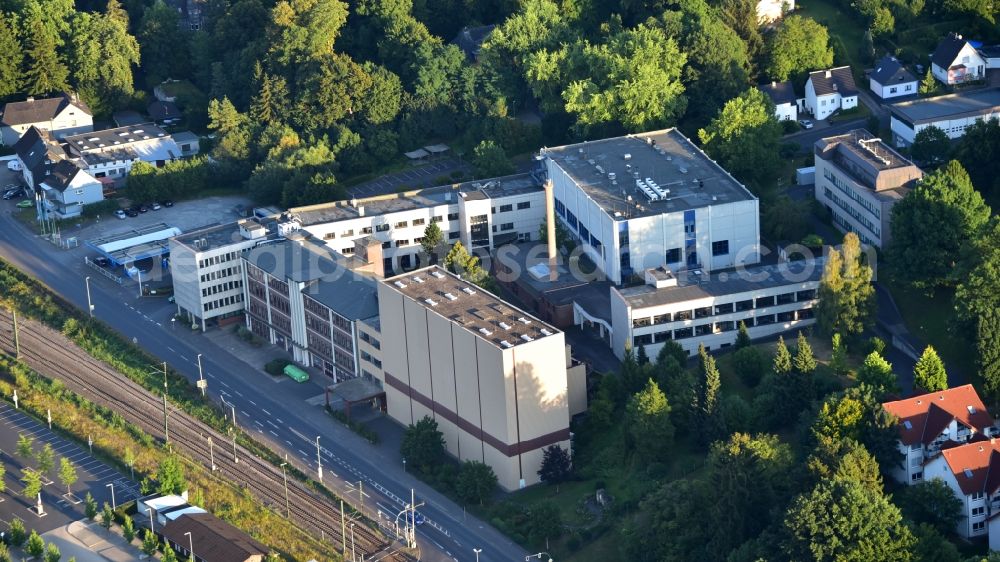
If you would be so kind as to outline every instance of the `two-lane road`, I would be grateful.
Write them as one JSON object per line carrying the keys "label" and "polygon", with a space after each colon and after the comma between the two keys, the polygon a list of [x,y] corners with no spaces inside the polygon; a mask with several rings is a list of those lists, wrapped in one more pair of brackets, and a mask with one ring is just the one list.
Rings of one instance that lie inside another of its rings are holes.
{"label": "two-lane road", "polygon": [[423,560],[475,561],[474,547],[482,549],[479,559],[485,562],[520,560],[528,553],[487,524],[464,513],[462,508],[405,472],[396,453],[372,446],[353,433],[330,420],[321,407],[305,404],[300,390],[286,380],[276,381],[257,370],[248,370],[246,364],[209,340],[171,322],[174,308],[162,299],[138,299],[133,285],[121,287],[93,272],[83,263],[81,251],[59,251],[9,216],[8,209],[0,208],[0,255],[26,272],[38,278],[84,311],[88,302],[83,277],[90,275],[91,297],[96,316],[193,381],[198,379],[197,357],[200,352],[210,398],[234,406],[238,423],[306,473],[316,475],[316,438],[319,434],[325,483],[342,496],[357,498],[357,491],[349,483],[363,481],[366,514],[378,520],[380,511],[393,520],[409,501],[411,488],[416,490],[416,502],[426,502],[419,510],[428,520],[416,531]]}

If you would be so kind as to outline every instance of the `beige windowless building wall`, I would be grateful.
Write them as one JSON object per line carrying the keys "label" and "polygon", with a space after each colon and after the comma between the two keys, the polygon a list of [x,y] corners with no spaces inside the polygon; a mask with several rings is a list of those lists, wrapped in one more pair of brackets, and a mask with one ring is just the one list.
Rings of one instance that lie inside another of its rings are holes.
{"label": "beige windowless building wall", "polygon": [[447,452],[462,460],[482,461],[492,467],[502,488],[510,490],[537,483],[544,448],[556,443],[569,451],[570,423],[566,343],[562,332],[435,265],[381,282],[378,288],[386,398],[389,416],[401,423],[411,425],[427,415],[436,420],[445,437]]}

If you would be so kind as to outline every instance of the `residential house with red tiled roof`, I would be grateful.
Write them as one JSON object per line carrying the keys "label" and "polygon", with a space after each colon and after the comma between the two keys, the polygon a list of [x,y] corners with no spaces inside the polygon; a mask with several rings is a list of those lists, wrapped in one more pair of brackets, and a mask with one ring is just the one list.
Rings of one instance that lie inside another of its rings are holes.
{"label": "residential house with red tiled roof", "polygon": [[941,454],[927,462],[924,468],[925,479],[939,479],[946,483],[962,503],[962,515],[956,526],[956,533],[968,538],[990,534],[990,550],[1000,550],[1000,439],[977,438],[971,442],[942,450]]}
{"label": "residential house with red tiled roof", "polygon": [[925,463],[940,455],[943,449],[966,443],[975,437],[986,438],[1000,434],[1000,429],[971,384],[942,391],[933,392],[883,404],[884,409],[898,418],[899,437],[898,446],[903,459],[901,464],[893,470],[893,476],[902,483],[914,484],[925,480]]}

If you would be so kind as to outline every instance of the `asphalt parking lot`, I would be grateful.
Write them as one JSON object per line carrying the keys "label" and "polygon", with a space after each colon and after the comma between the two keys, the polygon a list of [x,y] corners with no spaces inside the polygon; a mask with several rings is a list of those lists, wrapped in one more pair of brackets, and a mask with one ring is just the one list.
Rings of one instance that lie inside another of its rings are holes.
{"label": "asphalt parking lot", "polygon": [[[0,461],[6,466],[6,493],[0,495],[0,528],[5,529],[11,520],[16,517],[24,521],[26,528],[36,530],[41,533],[63,526],[69,522],[81,519],[84,514],[84,504],[71,504],[62,496],[67,492],[56,476],[61,458],[67,458],[76,466],[78,480],[73,486],[73,494],[82,499],[89,491],[100,506],[105,502],[111,503],[111,489],[108,485],[113,484],[115,502],[119,504],[139,498],[139,492],[137,484],[102,461],[95,458],[86,449],[49,430],[47,426],[4,402],[0,402]],[[54,483],[44,486],[41,493],[45,516],[39,517],[34,510],[35,503],[20,495],[23,485],[20,480],[24,466],[33,466],[33,462],[16,456],[16,442],[20,434],[34,437],[34,448],[37,452],[46,442],[52,445],[56,455],[55,466],[49,477]]]}
{"label": "asphalt parking lot", "polygon": [[436,180],[442,176],[446,176],[457,170],[470,171],[470,166],[456,158],[448,158],[430,162],[391,174],[386,175],[354,187],[349,190],[353,197],[367,197],[395,193],[403,189],[414,189],[441,185]]}
{"label": "asphalt parking lot", "polygon": [[233,221],[240,217],[233,210],[236,205],[242,205],[247,209],[252,209],[252,204],[249,199],[236,196],[227,196],[223,197],[208,197],[196,200],[176,202],[173,207],[164,207],[157,211],[150,210],[135,217],[118,218],[113,215],[100,216],[98,221],[82,226],[71,226],[64,231],[64,235],[77,236],[81,242],[159,223],[179,228],[184,233],[212,224]]}

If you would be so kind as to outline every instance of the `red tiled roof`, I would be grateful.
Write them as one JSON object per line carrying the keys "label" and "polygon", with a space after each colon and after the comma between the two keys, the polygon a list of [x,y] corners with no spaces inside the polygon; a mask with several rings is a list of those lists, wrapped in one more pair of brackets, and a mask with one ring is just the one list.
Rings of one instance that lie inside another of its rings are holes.
{"label": "red tiled roof", "polygon": [[993,424],[993,420],[972,385],[965,385],[943,391],[929,393],[883,404],[884,408],[899,419],[900,440],[908,445],[919,443],[930,444],[953,419],[979,433]]}
{"label": "red tiled roof", "polygon": [[987,484],[1000,485],[1000,452],[1000,441],[993,439],[987,442],[970,443],[942,451],[942,456],[948,465],[964,494],[968,495],[986,490]]}

